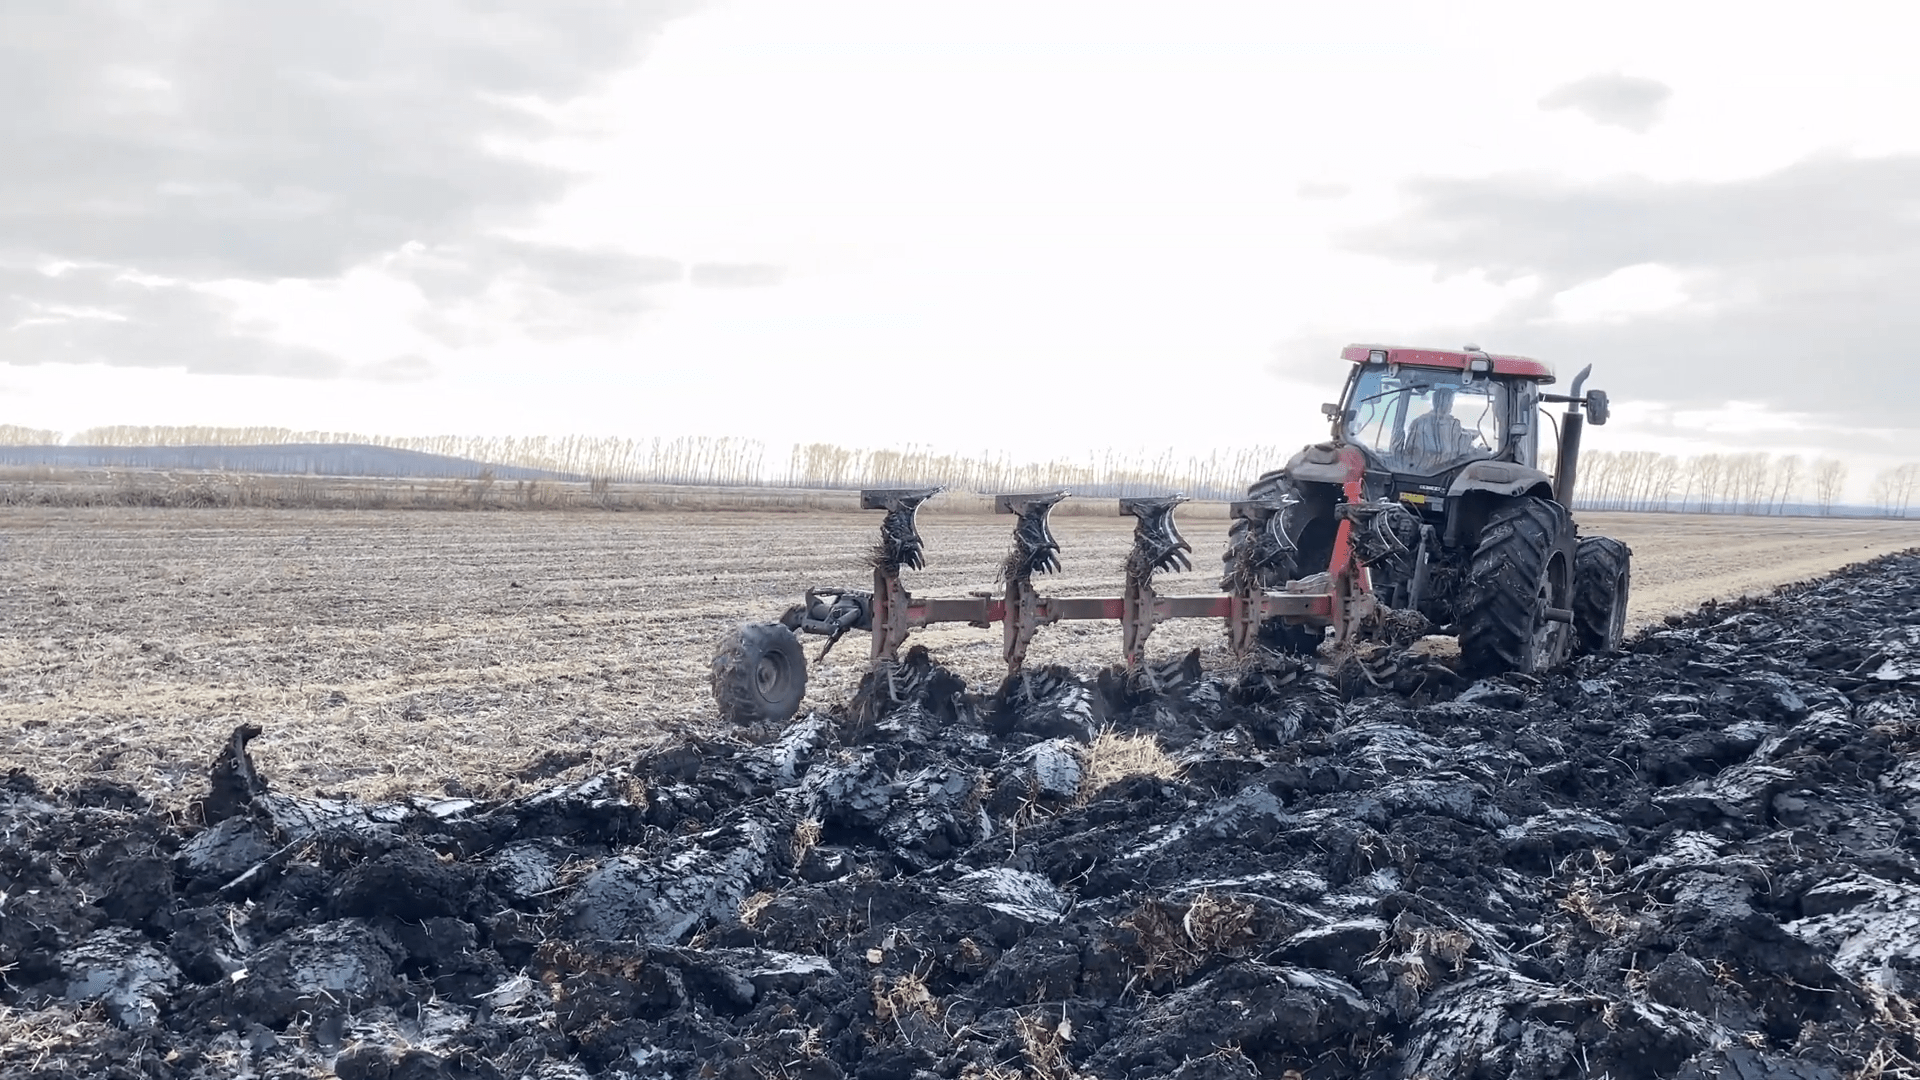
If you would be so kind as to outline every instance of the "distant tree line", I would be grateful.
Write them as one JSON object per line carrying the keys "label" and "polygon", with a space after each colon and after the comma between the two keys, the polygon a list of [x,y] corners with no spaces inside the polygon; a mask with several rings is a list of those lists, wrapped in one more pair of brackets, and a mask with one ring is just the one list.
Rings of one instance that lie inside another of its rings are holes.
{"label": "distant tree line", "polygon": [[[1753,452],[1727,454],[1713,453],[1684,457],[1647,451],[1591,451],[1581,455],[1575,505],[1586,509],[1723,513],[1756,515],[1809,514],[1830,515],[1840,507],[1849,473],[1848,464],[1836,458]],[[1881,470],[1869,490],[1874,509],[1886,516],[1907,518],[1920,482],[1920,464],[1908,463]]]}
{"label": "distant tree line", "polygon": [[[881,486],[934,486],[985,493],[1063,488],[1095,498],[1180,492],[1202,499],[1237,499],[1255,477],[1286,462],[1292,449],[1265,445],[1198,456],[1105,450],[1074,458],[1030,462],[999,453],[958,454],[911,446],[901,449],[859,449],[824,442],[797,445],[784,463],[770,460],[764,443],[727,437],[626,438],[607,436],[456,436],[398,437],[260,427],[121,426],[91,428],[67,438],[55,431],[0,424],[0,446],[137,447],[262,447],[296,445],[365,445],[464,459],[485,466],[525,469],[602,482],[841,489]],[[1840,508],[1850,469],[1836,458],[1758,452],[1681,456],[1645,451],[1588,451],[1582,455],[1577,505],[1589,509],[1757,514],[1831,514]],[[1920,462],[1882,469],[1868,490],[1874,510],[1889,517],[1908,517],[1920,488]],[[371,463],[369,475],[407,475],[404,463]]]}
{"label": "distant tree line", "polygon": [[1225,500],[1242,497],[1248,484],[1261,473],[1283,464],[1292,452],[1268,446],[1181,457],[1170,451],[1154,454],[1104,450],[1090,453],[1083,459],[1062,458],[1046,461],[1021,461],[1004,454],[953,454],[911,447],[901,450],[864,450],[824,442],[795,446],[783,483],[801,487],[935,486],[984,493],[1062,489],[1093,497],[1121,497],[1181,492],[1196,498]]}
{"label": "distant tree line", "polygon": [[[725,437],[630,438],[581,436],[454,436],[398,437],[264,427],[115,426],[91,428],[64,439],[59,432],[0,424],[0,446],[137,447],[259,447],[293,445],[363,445],[406,450],[598,481],[716,486],[767,486],[840,489],[881,486],[938,486],[981,493],[1064,488],[1089,496],[1126,496],[1182,491],[1196,498],[1237,498],[1260,472],[1284,462],[1290,452],[1276,447],[1258,447],[1199,456],[1098,451],[1083,458],[1032,462],[988,452],[973,455],[945,453],[923,448],[867,450],[820,442],[795,446],[785,463],[773,461],[760,441]],[[370,475],[387,475],[378,463],[369,463]]]}

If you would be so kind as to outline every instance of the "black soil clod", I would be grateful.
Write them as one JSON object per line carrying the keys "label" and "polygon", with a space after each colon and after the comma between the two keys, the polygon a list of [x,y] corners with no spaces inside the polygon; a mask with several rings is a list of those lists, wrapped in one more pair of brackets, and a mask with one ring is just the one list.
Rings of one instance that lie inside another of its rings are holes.
{"label": "black soil clod", "polygon": [[211,825],[245,812],[257,795],[266,794],[268,787],[264,779],[258,775],[247,749],[248,742],[262,734],[263,728],[247,723],[235,729],[228,744],[214,762],[210,775],[210,791],[201,804],[203,821]]}

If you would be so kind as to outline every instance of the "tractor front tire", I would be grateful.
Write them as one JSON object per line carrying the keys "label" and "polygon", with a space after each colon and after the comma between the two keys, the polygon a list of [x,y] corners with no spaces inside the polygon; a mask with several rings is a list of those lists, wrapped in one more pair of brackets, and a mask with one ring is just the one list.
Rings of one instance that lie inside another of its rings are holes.
{"label": "tractor front tire", "polygon": [[778,622],[740,625],[722,641],[711,663],[711,688],[722,718],[736,725],[758,729],[779,727],[794,718],[805,692],[807,674],[804,654],[794,633]]}
{"label": "tractor front tire", "polygon": [[1563,506],[1546,498],[1520,496],[1491,512],[1471,561],[1457,617],[1458,637],[1463,667],[1476,675],[1506,672],[1534,673],[1550,669],[1566,659],[1570,643],[1569,625],[1548,620],[1546,608],[1568,608],[1573,594],[1573,573],[1567,548],[1573,525]]}
{"label": "tractor front tire", "polygon": [[[1291,581],[1326,571],[1331,558],[1332,520],[1306,511],[1306,496],[1283,472],[1264,476],[1249,488],[1247,496],[1250,500],[1280,500],[1289,496],[1295,500],[1293,525],[1300,546],[1255,569],[1261,588],[1281,588]],[[1257,640],[1267,650],[1293,655],[1313,655],[1324,638],[1324,628],[1289,624],[1277,618],[1262,623]],[[1259,546],[1267,539],[1259,534],[1260,525],[1240,517],[1230,523],[1227,549],[1223,557],[1222,589],[1236,590],[1243,549]]]}
{"label": "tractor front tire", "polygon": [[[1227,548],[1222,557],[1222,588],[1231,590],[1240,571],[1239,562],[1243,548],[1259,544],[1262,539],[1258,532],[1259,526],[1247,519],[1235,517],[1230,522]],[[1280,472],[1262,477],[1248,488],[1246,495],[1247,501],[1280,500],[1284,495],[1299,498],[1299,493],[1292,483]],[[1284,584],[1286,577],[1273,581],[1280,573],[1293,568],[1289,559],[1288,566],[1280,568],[1268,568],[1262,574],[1262,585]]]}
{"label": "tractor front tire", "polygon": [[1603,654],[1617,650],[1624,641],[1631,580],[1631,549],[1625,544],[1611,537],[1594,536],[1579,539],[1574,564],[1574,626],[1577,651],[1583,655]]}

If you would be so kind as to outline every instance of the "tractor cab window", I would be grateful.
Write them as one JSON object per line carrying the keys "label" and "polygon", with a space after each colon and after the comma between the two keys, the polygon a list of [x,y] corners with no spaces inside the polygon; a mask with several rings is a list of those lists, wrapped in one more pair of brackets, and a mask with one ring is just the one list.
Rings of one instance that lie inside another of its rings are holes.
{"label": "tractor cab window", "polygon": [[1355,380],[1349,400],[1348,439],[1368,449],[1383,465],[1395,472],[1431,476],[1467,462],[1494,457],[1502,443],[1507,387],[1483,376],[1466,382],[1461,372],[1420,368],[1400,368],[1391,372],[1384,367],[1367,366]]}

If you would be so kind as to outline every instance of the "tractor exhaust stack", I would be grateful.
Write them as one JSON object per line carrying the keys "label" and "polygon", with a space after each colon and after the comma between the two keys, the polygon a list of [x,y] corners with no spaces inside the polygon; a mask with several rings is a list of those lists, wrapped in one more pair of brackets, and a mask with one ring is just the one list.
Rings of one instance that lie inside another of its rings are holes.
{"label": "tractor exhaust stack", "polygon": [[1562,505],[1572,506],[1578,473],[1578,461],[1585,419],[1580,410],[1585,401],[1581,390],[1591,371],[1591,365],[1587,365],[1575,376],[1570,387],[1571,393],[1565,397],[1568,407],[1562,418],[1554,484],[1555,495]]}

